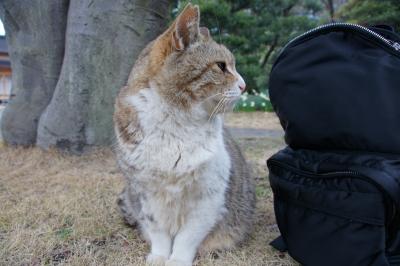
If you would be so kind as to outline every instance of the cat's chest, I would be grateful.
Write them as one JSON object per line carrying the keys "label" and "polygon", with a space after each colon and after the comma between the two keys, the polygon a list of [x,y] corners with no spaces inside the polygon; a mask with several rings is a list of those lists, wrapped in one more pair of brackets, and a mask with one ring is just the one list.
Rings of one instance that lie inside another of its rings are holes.
{"label": "cat's chest", "polygon": [[154,90],[150,89],[146,89],[141,91],[138,95],[132,96],[129,100],[137,111],[140,126],[143,133],[143,138],[135,149],[131,156],[135,162],[133,163],[144,171],[153,171],[177,176],[190,174],[195,175],[202,171],[210,170],[209,168],[217,168],[214,166],[220,162],[222,167],[227,164],[228,156],[224,145],[222,130],[222,121],[217,121],[205,124],[197,119],[196,115],[201,116],[201,113],[193,113],[189,115],[178,111],[172,108],[162,101]]}

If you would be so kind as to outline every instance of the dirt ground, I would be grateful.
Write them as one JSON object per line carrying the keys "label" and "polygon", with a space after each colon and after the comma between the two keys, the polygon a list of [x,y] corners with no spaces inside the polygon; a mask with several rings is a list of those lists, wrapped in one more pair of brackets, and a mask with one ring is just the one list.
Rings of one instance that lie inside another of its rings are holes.
{"label": "dirt ground", "polygon": [[[139,239],[137,231],[126,225],[117,210],[116,199],[123,186],[123,178],[118,169],[111,149],[99,148],[88,154],[81,156],[71,156],[52,151],[46,152],[36,148],[23,149],[3,146],[0,150],[0,265],[144,265],[144,258],[149,250],[148,245]],[[231,252],[220,252],[196,259],[195,265],[258,266],[256,265],[297,265],[288,255],[277,252],[267,244],[278,235],[273,212],[271,191],[268,185],[265,159],[284,145],[282,138],[243,138],[238,140],[254,170],[257,181],[257,211],[254,231],[250,239],[242,246]],[[279,129],[279,123],[272,113],[235,113],[226,117],[228,126],[264,129]]]}
{"label": "dirt ground", "polygon": [[281,130],[281,126],[278,119],[274,113],[266,112],[237,112],[233,113],[229,113],[225,114],[225,126],[236,127],[252,128],[261,129],[274,130],[278,129]]}

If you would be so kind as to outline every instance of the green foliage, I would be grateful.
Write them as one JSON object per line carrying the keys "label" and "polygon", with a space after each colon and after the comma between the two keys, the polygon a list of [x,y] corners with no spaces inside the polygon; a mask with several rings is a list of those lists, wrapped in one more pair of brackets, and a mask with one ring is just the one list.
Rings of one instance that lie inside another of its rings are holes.
{"label": "green foliage", "polygon": [[71,228],[62,228],[60,229],[55,232],[58,237],[63,240],[64,240],[68,239],[71,235],[73,231],[73,229]]}
{"label": "green foliage", "polygon": [[343,6],[339,13],[342,18],[350,22],[364,24],[368,25],[379,24],[387,24],[395,27],[397,31],[400,31],[400,0],[350,0],[347,4]]}
{"label": "green foliage", "polygon": [[246,93],[243,94],[240,99],[236,105],[234,110],[237,111],[251,112],[252,111],[273,111],[272,106],[269,99],[266,94],[262,93],[257,93],[257,91],[254,95]]}
{"label": "green foliage", "polygon": [[55,231],[55,233],[60,239],[65,240],[69,238],[72,235],[73,231],[72,227],[74,222],[72,217],[68,215],[64,219],[64,223],[61,228]]}
{"label": "green foliage", "polygon": [[269,188],[268,188],[264,185],[257,185],[255,191],[257,198],[264,198],[269,194],[268,192],[270,191]]}

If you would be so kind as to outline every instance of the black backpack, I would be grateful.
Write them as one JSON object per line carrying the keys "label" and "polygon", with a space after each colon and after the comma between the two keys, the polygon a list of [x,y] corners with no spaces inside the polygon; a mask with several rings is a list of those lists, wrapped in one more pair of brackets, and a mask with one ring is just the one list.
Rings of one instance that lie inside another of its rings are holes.
{"label": "black backpack", "polygon": [[281,237],[270,244],[282,251],[287,250],[291,256],[303,265],[314,266],[333,266],[400,265],[400,38],[390,27],[380,26],[369,28],[353,24],[335,23],[318,27],[289,42],[278,57],[270,75],[270,96],[272,104],[285,131],[285,139],[289,147],[272,156],[267,162],[270,173],[270,182],[274,195],[275,213]]}

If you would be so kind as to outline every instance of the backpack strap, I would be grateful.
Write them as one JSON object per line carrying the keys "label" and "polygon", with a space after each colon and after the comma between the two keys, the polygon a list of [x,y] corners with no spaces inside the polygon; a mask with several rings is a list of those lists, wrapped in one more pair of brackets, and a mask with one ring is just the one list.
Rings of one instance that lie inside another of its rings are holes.
{"label": "backpack strap", "polygon": [[398,179],[379,169],[375,169],[355,166],[352,166],[352,169],[358,172],[367,177],[368,177],[389,195],[391,199],[395,204],[397,209],[400,210],[400,179]]}
{"label": "backpack strap", "polygon": [[390,266],[399,266],[400,264],[400,254],[398,255],[392,255],[388,257],[388,261]]}
{"label": "backpack strap", "polygon": [[[356,166],[351,168],[356,171],[369,178],[384,191],[388,194],[391,200],[393,201],[395,209],[393,211],[395,215],[387,226],[390,226],[390,231],[388,236],[390,241],[394,241],[395,235],[393,235],[393,232],[398,232],[400,229],[400,179],[389,174],[379,169],[375,169],[369,168],[367,169],[363,167],[358,167]],[[398,263],[397,266],[400,266]]]}

